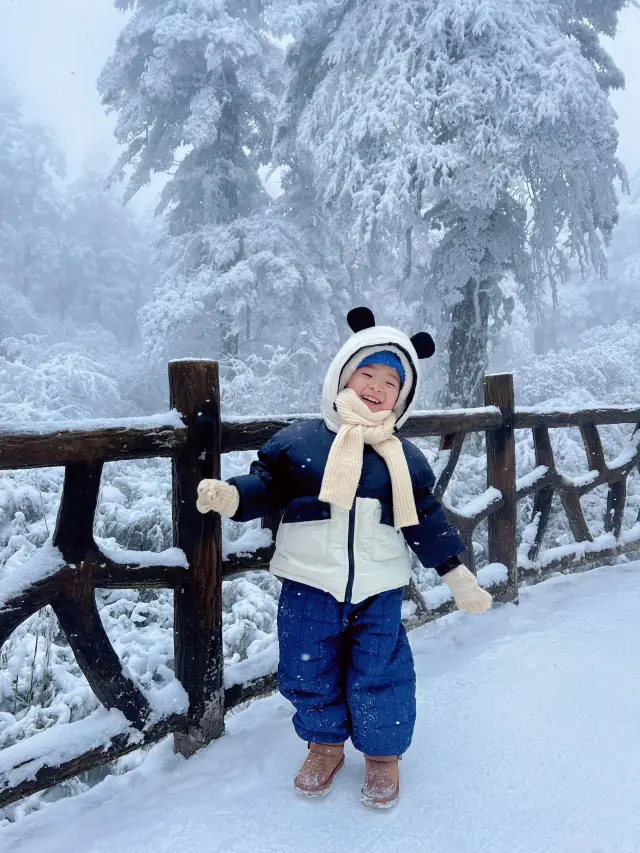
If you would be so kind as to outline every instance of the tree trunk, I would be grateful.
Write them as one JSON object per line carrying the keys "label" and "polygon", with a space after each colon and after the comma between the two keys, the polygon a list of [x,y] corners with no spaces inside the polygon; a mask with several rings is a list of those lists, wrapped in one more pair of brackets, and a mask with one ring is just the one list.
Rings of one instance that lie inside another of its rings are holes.
{"label": "tree trunk", "polygon": [[413,227],[411,226],[405,230],[405,258],[403,268],[401,288],[402,297],[405,298],[411,278],[413,265],[412,246]]}
{"label": "tree trunk", "polygon": [[483,405],[483,383],[487,362],[488,326],[493,281],[487,280],[479,283],[474,279],[470,279],[462,290],[460,301],[454,306],[451,317],[451,331],[449,345],[449,377],[445,403],[447,407],[474,407]]}
{"label": "tree trunk", "polygon": [[237,358],[239,346],[239,332],[234,331],[232,319],[223,308],[219,312],[220,342],[220,359],[223,363],[231,359]]}

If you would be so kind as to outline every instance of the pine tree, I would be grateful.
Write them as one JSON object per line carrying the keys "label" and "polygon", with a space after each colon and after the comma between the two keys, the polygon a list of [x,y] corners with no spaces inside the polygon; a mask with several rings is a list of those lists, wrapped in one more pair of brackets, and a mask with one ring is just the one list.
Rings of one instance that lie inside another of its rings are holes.
{"label": "pine tree", "polygon": [[553,4],[558,8],[561,16],[563,32],[578,42],[582,54],[594,67],[599,84],[605,91],[624,88],[624,76],[602,44],[600,38],[601,34],[613,38],[616,34],[619,12],[628,4],[630,0],[554,0]]}
{"label": "pine tree", "polygon": [[69,209],[66,219],[66,236],[63,266],[67,292],[73,295],[63,318],[71,317],[82,324],[97,322],[115,334],[123,343],[131,344],[137,335],[136,313],[150,294],[155,270],[151,257],[149,235],[145,235],[138,222],[124,207],[114,190],[105,188],[105,178],[97,171],[89,169],[68,189],[67,200]]}
{"label": "pine tree", "polygon": [[133,12],[99,81],[105,104],[118,112],[117,139],[127,146],[118,164],[118,175],[130,171],[128,193],[133,193],[157,172],[169,173],[158,210],[167,216],[167,235],[162,245],[163,273],[151,302],[140,312],[141,332],[146,355],[159,365],[167,358],[186,355],[220,357],[227,396],[236,409],[270,404],[243,389],[246,376],[282,375],[287,359],[291,365],[306,363],[318,385],[317,357],[335,337],[335,325],[330,306],[332,286],[319,268],[313,265],[294,221],[275,215],[257,173],[261,164],[268,163],[279,84],[282,53],[268,27],[287,17],[281,3],[238,0],[219,2],[196,0],[121,0],[118,5]]}
{"label": "pine tree", "polygon": [[625,173],[615,157],[617,137],[606,88],[620,82],[597,41],[597,33],[615,26],[618,3],[552,3],[547,0],[384,0],[323,1],[288,53],[288,80],[275,138],[279,157],[291,157],[299,147],[313,156],[316,185],[328,210],[350,225],[350,237],[364,247],[386,228],[399,238],[427,225],[439,242],[432,256],[429,287],[440,294],[450,319],[448,404],[477,403],[485,367],[490,319],[502,302],[501,280],[513,273],[531,305],[544,281],[555,285],[567,275],[569,256],[604,271],[604,244],[615,223],[617,207],[614,180]]}

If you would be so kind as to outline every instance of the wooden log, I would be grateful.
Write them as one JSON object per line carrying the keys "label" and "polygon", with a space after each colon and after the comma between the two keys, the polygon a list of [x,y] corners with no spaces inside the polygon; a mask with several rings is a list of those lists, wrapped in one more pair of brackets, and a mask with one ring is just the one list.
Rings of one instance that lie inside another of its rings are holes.
{"label": "wooden log", "polygon": [[459,555],[459,559],[466,565],[473,574],[476,574],[476,566],[475,553],[473,547],[472,537],[473,531],[473,527],[463,528],[458,527],[458,532],[461,540],[462,540],[465,550]]}
{"label": "wooden log", "polygon": [[88,552],[96,549],[93,533],[94,518],[98,500],[103,461],[75,462],[66,466],[63,490],[52,544],[59,549],[67,564],[76,564],[83,560]]}
{"label": "wooden log", "polygon": [[570,528],[574,537],[577,542],[586,541],[594,541],[589,529],[580,502],[579,496],[574,489],[565,489],[560,491],[560,498],[568,520]]}
{"label": "wooden log", "polygon": [[[413,414],[399,432],[400,436],[407,438],[434,436],[463,432],[481,431],[496,428],[501,424],[501,416],[495,408],[481,409],[441,411]],[[277,432],[287,426],[318,415],[296,416],[267,420],[227,422],[222,423],[222,437],[221,452],[245,450],[257,450]]]}
{"label": "wooden log", "polygon": [[55,575],[34,584],[14,598],[6,601],[0,612],[0,650],[15,629],[24,621],[41,608],[50,603],[57,590],[57,583]]}
{"label": "wooden log", "polygon": [[47,432],[44,424],[41,434],[17,433],[5,430],[0,432],[0,470],[64,466],[74,463],[100,460],[122,460],[170,456],[186,442],[186,430],[172,427],[160,427],[145,429],[118,427],[79,430],[71,428],[65,429],[58,427],[55,432]]}
{"label": "wooden log", "polygon": [[552,474],[556,471],[555,460],[550,438],[549,429],[546,425],[535,426],[532,430],[537,467],[547,467]]}
{"label": "wooden log", "polygon": [[278,688],[277,679],[277,674],[273,673],[264,677],[259,678],[245,684],[237,684],[225,689],[225,710],[229,710],[244,702],[252,699],[261,698],[271,693],[276,692]]}
{"label": "wooden log", "polygon": [[612,468],[602,472],[588,482],[580,485],[575,485],[571,478],[559,473],[556,482],[558,489],[570,489],[579,497],[583,496],[600,486],[612,483],[626,478],[637,463],[638,455],[634,460]]}
{"label": "wooden log", "polygon": [[514,420],[514,399],[513,376],[509,374],[486,375],[484,385],[485,405],[498,407],[502,417],[502,426],[495,430],[488,430],[486,434],[487,460],[487,485],[501,491],[504,503],[499,509],[488,516],[489,562],[500,563],[507,567],[508,577],[507,585],[513,601],[517,601],[518,591],[518,576],[516,542],[516,474]]}
{"label": "wooden log", "polygon": [[189,697],[188,723],[184,731],[176,733],[174,740],[176,750],[185,756],[191,756],[197,749],[224,733],[223,649],[222,642],[222,575],[221,520],[217,513],[200,514],[196,509],[197,487],[202,478],[219,478],[221,473],[221,444],[218,363],[201,361],[176,361],[169,364],[170,405],[179,411],[187,428],[187,443],[173,458],[173,508],[174,544],[185,552],[190,568],[185,574],[184,584],[176,594],[174,612],[175,670]]}
{"label": "wooden log", "polygon": [[89,566],[94,587],[108,589],[147,589],[151,588],[168,589],[174,589],[184,585],[185,567],[174,565],[141,565],[135,562],[120,562],[107,557],[101,551],[97,550],[85,556],[85,564]]}
{"label": "wooden log", "polygon": [[532,515],[534,519],[538,515],[538,523],[533,544],[529,551],[528,556],[529,560],[533,561],[537,559],[544,537],[548,524],[554,494],[554,490],[551,486],[536,493],[534,500],[533,510]]}
{"label": "wooden log", "polygon": [[516,489],[516,500],[518,501],[532,494],[535,494],[549,488],[553,488],[561,483],[561,479],[558,474],[548,472],[532,483]]}
{"label": "wooden log", "polygon": [[525,429],[539,427],[555,428],[566,427],[578,427],[583,425],[596,423],[600,424],[640,423],[640,407],[610,406],[611,407],[593,408],[575,411],[567,410],[540,411],[534,408],[516,407],[514,415],[515,429]]}
{"label": "wooden log", "polygon": [[439,499],[441,499],[449,484],[453,473],[459,460],[466,435],[466,433],[461,432],[457,433],[452,433],[442,436],[440,444],[439,453],[448,452],[449,456],[443,470],[438,478],[434,491],[435,496]]}
{"label": "wooden log", "polygon": [[615,537],[618,538],[621,532],[627,493],[627,480],[618,480],[610,485],[607,497],[607,509],[605,517],[605,532],[613,532]]}
{"label": "wooden log", "polygon": [[53,599],[51,603],[63,631],[79,665],[98,699],[108,709],[115,708],[121,711],[135,727],[142,729],[151,712],[149,704],[132,680],[124,674],[122,662],[113,648],[104,628],[96,605],[93,585],[88,568],[81,563],[74,569],[68,567],[61,572],[61,593]]}
{"label": "wooden log", "polygon": [[421,617],[428,609],[426,603],[422,594],[415,581],[414,577],[411,577],[408,585],[404,588],[403,595],[403,600],[412,602],[416,605],[415,617]]}
{"label": "wooden log", "polygon": [[184,725],[184,717],[175,715],[159,721],[145,730],[142,740],[132,739],[128,733],[116,736],[107,744],[95,748],[69,760],[58,766],[44,766],[36,773],[34,778],[20,783],[12,787],[0,787],[0,809],[23,798],[58,784],[79,774],[108,763],[120,757],[161,739]]}
{"label": "wooden log", "polygon": [[233,554],[229,555],[223,562],[223,576],[225,577],[244,572],[264,569],[269,571],[269,565],[275,550],[274,545],[269,547],[256,549],[256,551],[249,553]]}
{"label": "wooden log", "polygon": [[580,425],[580,430],[583,440],[587,457],[588,468],[590,471],[596,470],[601,474],[608,472],[604,451],[598,429],[595,423],[589,423]]}
{"label": "wooden log", "polygon": [[500,414],[494,407],[465,410],[449,410],[420,413],[414,413],[403,426],[399,432],[400,436],[406,438],[416,438],[432,436],[439,436],[452,433],[462,433],[477,432],[495,429],[501,425],[502,419]]}
{"label": "wooden log", "polygon": [[580,555],[570,553],[546,562],[541,569],[536,567],[521,566],[519,571],[522,579],[527,584],[544,580],[554,573],[559,571],[569,573],[580,571],[594,562],[599,563],[627,553],[637,552],[640,548],[640,542],[626,542],[609,548]]}
{"label": "wooden log", "polygon": [[450,599],[436,608],[431,609],[429,608],[422,614],[402,620],[407,630],[411,630],[438,619],[457,610],[454,600]]}
{"label": "wooden log", "polygon": [[75,462],[67,466],[60,507],[52,544],[59,549],[68,565],[55,577],[57,592],[51,603],[77,661],[98,699],[106,708],[118,708],[137,728],[142,728],[151,711],[147,701],[131,679],[123,673],[122,664],[106,634],[96,606],[91,567],[84,560],[87,553],[94,550],[93,526],[100,485],[102,462],[84,463]]}

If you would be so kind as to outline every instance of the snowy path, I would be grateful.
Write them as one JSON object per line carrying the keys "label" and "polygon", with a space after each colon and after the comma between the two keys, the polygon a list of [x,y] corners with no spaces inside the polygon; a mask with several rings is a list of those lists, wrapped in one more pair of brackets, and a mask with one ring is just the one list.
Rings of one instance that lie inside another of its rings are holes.
{"label": "snowy path", "polygon": [[520,607],[506,606],[479,619],[456,614],[412,633],[419,688],[419,723],[413,747],[402,763],[402,803],[390,812],[371,813],[358,804],[363,759],[352,751],[329,799],[309,802],[295,796],[290,782],[305,752],[289,724],[290,707],[279,695],[258,702],[229,719],[227,736],[187,762],[173,756],[169,742],[158,745],[141,767],[120,778],[111,778],[80,797],[58,802],[0,832],[0,849],[19,853],[234,853],[303,851],[307,853],[409,853],[639,853],[640,843],[640,563],[554,580],[523,592]]}

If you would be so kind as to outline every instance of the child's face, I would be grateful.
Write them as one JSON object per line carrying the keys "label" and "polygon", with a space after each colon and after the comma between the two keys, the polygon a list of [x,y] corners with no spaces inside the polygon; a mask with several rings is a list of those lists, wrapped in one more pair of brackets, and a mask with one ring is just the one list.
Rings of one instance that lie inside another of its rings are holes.
{"label": "child's face", "polygon": [[372,412],[392,410],[397,402],[401,387],[400,377],[396,369],[385,365],[371,364],[357,369],[345,387],[352,389],[366,404]]}

